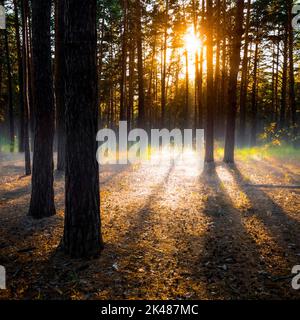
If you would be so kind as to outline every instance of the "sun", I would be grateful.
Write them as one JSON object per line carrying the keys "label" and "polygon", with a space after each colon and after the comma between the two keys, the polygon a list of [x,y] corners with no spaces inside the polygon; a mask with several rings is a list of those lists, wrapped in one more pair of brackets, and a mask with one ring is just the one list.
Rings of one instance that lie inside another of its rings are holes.
{"label": "sun", "polygon": [[201,46],[201,42],[198,36],[195,34],[194,29],[191,25],[187,30],[183,38],[184,40],[184,46],[188,53],[190,54],[194,54],[199,50]]}

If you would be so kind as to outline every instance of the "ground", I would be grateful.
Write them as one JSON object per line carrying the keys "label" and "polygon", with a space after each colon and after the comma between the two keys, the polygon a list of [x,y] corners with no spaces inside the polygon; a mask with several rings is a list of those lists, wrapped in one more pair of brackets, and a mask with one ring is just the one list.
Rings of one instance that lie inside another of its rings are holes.
{"label": "ground", "polygon": [[110,165],[103,166],[100,173],[102,230],[105,243],[105,248],[100,257],[93,260],[72,260],[65,256],[57,249],[63,232],[64,189],[62,173],[55,172],[55,196],[57,216],[36,221],[27,216],[30,196],[30,177],[23,177],[23,160],[21,154],[0,154],[0,264],[6,266],[8,290],[0,290],[0,298],[21,299],[203,299],[300,299],[300,291],[293,290],[291,284],[293,266],[300,263],[300,163],[294,159],[251,156],[246,159],[238,159],[236,165],[226,165],[219,160],[215,167],[209,166],[203,170],[195,165],[188,165],[165,161],[155,165],[116,166]]}

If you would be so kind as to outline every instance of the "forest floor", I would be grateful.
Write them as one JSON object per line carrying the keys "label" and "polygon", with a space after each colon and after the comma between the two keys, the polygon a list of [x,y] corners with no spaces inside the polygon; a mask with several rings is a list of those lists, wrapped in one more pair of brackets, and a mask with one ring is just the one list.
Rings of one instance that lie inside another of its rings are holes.
{"label": "forest floor", "polygon": [[57,216],[36,221],[27,216],[30,197],[30,177],[23,177],[23,162],[20,154],[0,154],[0,264],[6,267],[8,290],[0,290],[0,299],[200,299],[300,299],[300,292],[291,289],[292,266],[300,263],[300,162],[294,159],[250,157],[238,160],[236,166],[228,166],[220,161],[203,171],[199,168],[166,162],[158,165],[122,166],[104,165],[100,171],[102,231],[106,247],[99,258],[87,261],[70,259],[57,250],[63,231],[64,190],[63,175],[55,171],[55,187]]}

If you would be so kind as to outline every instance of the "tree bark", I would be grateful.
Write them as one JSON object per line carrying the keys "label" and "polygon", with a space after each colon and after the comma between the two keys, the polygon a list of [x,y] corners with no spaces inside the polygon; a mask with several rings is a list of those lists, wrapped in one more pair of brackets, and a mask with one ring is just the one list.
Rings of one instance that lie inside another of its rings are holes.
{"label": "tree bark", "polygon": [[256,139],[257,133],[257,79],[258,63],[259,43],[258,39],[256,39],[255,48],[254,60],[253,77],[253,81],[251,97],[251,118],[250,139],[250,144],[251,146],[255,146],[257,141],[257,137]]}
{"label": "tree bark", "polygon": [[19,94],[19,108],[20,112],[19,123],[19,152],[24,152],[24,108],[23,87],[23,68],[22,59],[20,39],[20,31],[19,14],[19,10],[17,0],[13,0],[14,10],[14,24],[16,35],[16,47],[17,51],[18,71],[18,75],[19,89],[20,87]]}
{"label": "tree bark", "polygon": [[55,7],[55,23],[56,27],[55,34],[55,87],[56,109],[56,117],[57,139],[57,170],[64,171],[65,169],[65,103],[65,76],[66,70],[64,52],[64,46],[63,41],[65,24],[64,19],[65,2],[63,1],[56,0]]}
{"label": "tree bark", "polygon": [[214,161],[214,97],[213,66],[213,5],[212,0],[207,0],[207,26],[209,26],[209,30],[207,30],[207,59],[206,57],[207,63],[207,111],[205,143],[205,162],[209,163]]}
{"label": "tree bark", "polygon": [[282,79],[281,98],[280,113],[279,124],[279,128],[282,129],[285,127],[286,123],[286,113],[287,93],[287,85],[288,65],[288,29],[287,22],[285,27],[284,34],[284,38],[283,59]]}
{"label": "tree bark", "polygon": [[247,99],[248,77],[248,65],[249,59],[248,55],[249,47],[249,34],[250,26],[251,4],[251,0],[248,0],[247,11],[245,31],[245,36],[244,47],[242,67],[241,89],[240,92],[240,113],[239,134],[239,138],[240,146],[245,146],[246,140],[246,118],[247,114],[246,110],[247,104]]}
{"label": "tree bark", "polygon": [[288,31],[289,53],[289,103],[291,111],[291,123],[294,137],[298,136],[297,135],[297,113],[295,93],[295,80],[294,59],[294,32],[292,24],[292,18],[293,0],[289,0],[287,4],[288,6]]}
{"label": "tree bark", "polygon": [[10,152],[14,152],[15,137],[14,122],[13,98],[12,83],[12,74],[10,57],[10,53],[8,39],[8,31],[6,28],[5,33],[5,49],[6,59],[7,75],[8,85],[7,83],[8,89],[8,101],[9,121],[9,126],[10,146]]}
{"label": "tree bark", "polygon": [[65,21],[65,37],[66,79],[66,165],[65,222],[62,246],[65,253],[76,258],[93,257],[98,255],[103,245],[100,229],[100,206],[99,183],[99,170],[96,158],[96,150],[97,116],[98,112],[97,103],[97,67],[96,46],[97,42],[96,27],[96,0],[91,0],[82,5],[82,1],[74,0],[66,0]]}
{"label": "tree bark", "polygon": [[29,211],[29,215],[35,218],[41,218],[50,216],[55,214],[53,180],[53,148],[54,126],[54,106],[53,85],[51,59],[50,24],[51,8],[51,1],[32,0],[32,51],[33,73],[34,91],[33,98],[36,122],[35,127],[34,150],[32,180],[32,191]]}
{"label": "tree bark", "polygon": [[162,57],[163,59],[162,64],[162,69],[161,90],[161,127],[163,128],[165,125],[166,104],[166,80],[167,54],[167,50],[168,32],[167,34],[168,24],[169,4],[169,0],[165,0],[165,12],[164,25],[163,46],[163,53]]}
{"label": "tree bark", "polygon": [[243,12],[244,8],[244,0],[237,0],[236,8],[235,21],[235,27],[233,40],[231,52],[230,67],[229,86],[229,99],[227,117],[226,131],[225,144],[224,157],[224,161],[228,163],[234,163],[235,134],[236,121],[237,105],[237,78],[241,59],[240,56],[241,43],[243,32],[243,24],[244,16]]}
{"label": "tree bark", "polygon": [[31,161],[29,135],[29,96],[28,87],[29,79],[28,56],[28,36],[27,15],[27,11],[28,5],[24,2],[29,0],[21,0],[22,25],[22,52],[23,74],[23,88],[20,89],[23,91],[24,116],[24,143],[25,165],[25,175],[31,175]]}
{"label": "tree bark", "polygon": [[127,107],[126,102],[126,84],[127,62],[127,32],[128,34],[127,25],[127,12],[128,8],[127,0],[123,0],[122,2],[123,16],[123,24],[122,45],[122,50],[121,67],[120,88],[120,121],[122,121],[126,120],[127,116],[127,112],[126,111]]}
{"label": "tree bark", "polygon": [[145,103],[144,82],[144,76],[143,57],[142,36],[142,8],[141,1],[137,0],[137,25],[136,35],[137,41],[137,50],[138,78],[138,97],[139,95],[138,104],[138,122],[139,128],[144,128],[145,124]]}

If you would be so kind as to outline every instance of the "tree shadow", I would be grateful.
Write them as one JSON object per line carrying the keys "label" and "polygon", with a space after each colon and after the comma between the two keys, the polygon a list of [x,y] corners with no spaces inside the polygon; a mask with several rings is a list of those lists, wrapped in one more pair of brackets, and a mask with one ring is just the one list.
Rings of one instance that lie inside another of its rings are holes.
{"label": "tree shadow", "polygon": [[272,172],[274,175],[275,176],[279,176],[283,179],[286,180],[288,174],[288,179],[291,180],[292,183],[298,185],[300,184],[300,174],[297,174],[293,172],[285,166],[283,164],[279,163],[276,165],[275,164],[271,162],[271,163],[265,161],[261,161],[257,162],[256,160],[256,165],[265,167],[268,172]]}
{"label": "tree shadow", "polygon": [[218,175],[214,166],[211,165],[205,168],[200,180],[207,192],[207,199],[204,210],[204,214],[211,219],[206,235],[204,240],[194,237],[188,240],[191,244],[194,241],[204,241],[203,251],[193,263],[192,271],[192,278],[205,284],[206,295],[211,299],[264,299],[286,297],[286,288],[280,285],[274,286],[271,280],[275,276],[263,258],[255,241],[245,228],[242,219],[241,212],[235,208],[230,197]]}
{"label": "tree shadow", "polygon": [[[92,294],[96,294],[100,291],[105,291],[107,296],[113,298],[127,298],[124,294],[128,288],[138,288],[143,284],[136,280],[134,275],[137,271],[139,263],[142,263],[145,253],[145,249],[141,244],[141,239],[146,231],[150,228],[152,223],[151,218],[152,210],[151,205],[156,202],[156,198],[163,191],[164,185],[168,180],[175,164],[172,164],[169,168],[161,181],[151,189],[151,193],[141,208],[135,213],[130,225],[129,229],[112,243],[105,243],[104,249],[101,255],[98,259],[90,260],[70,259],[57,247],[47,258],[44,262],[40,263],[38,273],[30,286],[35,290],[29,289],[25,296],[36,295],[38,287],[41,291],[41,297],[48,299],[68,299],[78,291],[86,293],[86,298],[90,298]],[[127,259],[126,264],[124,261],[119,265],[119,258],[124,259],[124,254]],[[94,288],[92,288],[86,283],[91,281],[93,277]],[[139,260],[135,260],[134,256],[139,256]],[[125,271],[131,269],[130,275]],[[130,211],[127,216],[131,216]]]}
{"label": "tree shadow", "polygon": [[[272,234],[273,237],[282,247],[287,249],[286,251],[295,259],[295,253],[300,253],[299,233],[300,235],[300,222],[291,216],[265,192],[258,186],[254,185],[250,185],[236,165],[227,165],[227,169],[232,175],[238,187],[242,190],[249,200],[251,204],[250,210],[248,210],[248,214],[255,214],[265,226]],[[290,247],[291,243],[294,246]]]}
{"label": "tree shadow", "polygon": [[5,204],[10,201],[26,195],[29,194],[30,190],[30,185],[26,185],[9,191],[0,192],[0,204]]}
{"label": "tree shadow", "polygon": [[109,169],[109,168],[105,168],[105,170],[100,170],[100,187],[109,184],[110,182],[121,174],[130,170],[131,166],[131,165],[127,164],[129,165],[119,165],[116,167],[112,166],[112,174],[111,174],[106,178],[102,179],[101,176],[101,174],[107,172],[107,169]]}

